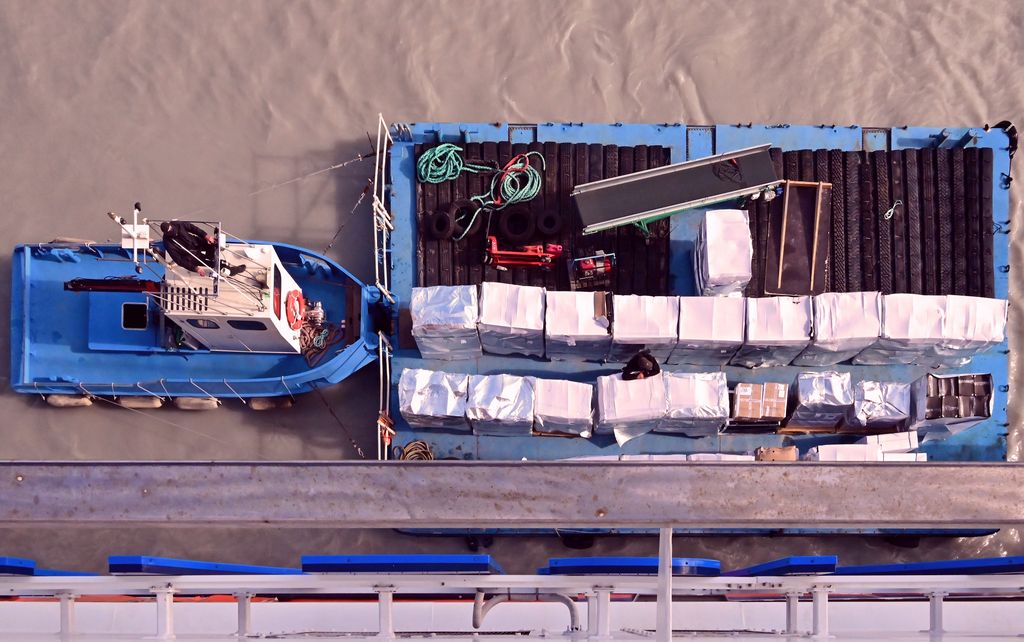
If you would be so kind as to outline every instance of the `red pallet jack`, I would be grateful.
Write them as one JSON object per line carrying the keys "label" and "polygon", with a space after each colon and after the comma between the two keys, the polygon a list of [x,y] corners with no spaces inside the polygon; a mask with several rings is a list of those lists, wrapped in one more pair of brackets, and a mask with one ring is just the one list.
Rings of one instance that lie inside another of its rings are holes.
{"label": "red pallet jack", "polygon": [[484,260],[485,264],[490,265],[501,271],[506,271],[511,267],[536,267],[546,271],[550,271],[556,259],[562,256],[563,246],[556,244],[522,246],[522,250],[499,250],[497,237],[488,235],[487,240],[486,256]]}

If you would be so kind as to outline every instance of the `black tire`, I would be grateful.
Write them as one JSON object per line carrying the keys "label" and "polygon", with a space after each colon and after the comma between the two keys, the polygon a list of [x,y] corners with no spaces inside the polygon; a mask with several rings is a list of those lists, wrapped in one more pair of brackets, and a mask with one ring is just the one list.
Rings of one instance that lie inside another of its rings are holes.
{"label": "black tire", "polygon": [[431,214],[427,222],[428,230],[431,236],[438,240],[450,239],[454,232],[455,227],[453,219],[448,211],[439,210]]}
{"label": "black tire", "polygon": [[463,235],[466,229],[465,226],[470,220],[477,208],[477,205],[468,199],[461,199],[452,203],[449,208],[448,214],[453,223],[453,231],[452,236],[466,238],[473,236],[479,232],[485,212],[480,212],[470,225],[468,232]]}
{"label": "black tire", "polygon": [[538,214],[536,218],[536,229],[541,235],[550,237],[558,234],[563,229],[563,219],[559,211],[552,209],[546,209]]}
{"label": "black tire", "polygon": [[533,236],[536,229],[533,215],[528,208],[521,206],[515,206],[501,212],[498,224],[498,230],[503,239],[509,243],[520,244],[529,241]]}

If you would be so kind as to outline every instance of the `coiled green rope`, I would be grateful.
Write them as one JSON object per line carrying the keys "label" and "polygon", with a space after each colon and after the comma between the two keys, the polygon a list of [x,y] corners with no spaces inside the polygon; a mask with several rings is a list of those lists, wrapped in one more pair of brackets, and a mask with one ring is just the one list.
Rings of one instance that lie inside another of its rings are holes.
{"label": "coiled green rope", "polygon": [[544,157],[538,152],[530,152],[513,157],[501,171],[494,174],[488,191],[470,198],[479,206],[464,227],[463,232],[453,240],[461,241],[474,226],[476,219],[483,210],[498,211],[513,205],[531,200],[539,194],[542,184],[542,178],[540,172],[529,164],[529,156],[536,155],[540,160],[542,168],[546,168]]}
{"label": "coiled green rope", "polygon": [[470,163],[466,163],[460,154],[463,150],[454,144],[444,143],[423,152],[417,162],[417,174],[420,182],[433,183],[440,183],[457,178],[464,171],[475,173],[490,171],[494,171],[492,167]]}

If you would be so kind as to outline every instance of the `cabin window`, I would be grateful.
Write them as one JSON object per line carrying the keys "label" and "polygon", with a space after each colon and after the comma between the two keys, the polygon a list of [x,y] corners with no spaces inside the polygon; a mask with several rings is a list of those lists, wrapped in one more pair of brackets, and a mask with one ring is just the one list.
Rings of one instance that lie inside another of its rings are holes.
{"label": "cabin window", "polygon": [[228,325],[237,330],[252,331],[262,331],[267,330],[267,326],[262,321],[245,319],[241,320],[228,320]]}
{"label": "cabin window", "polygon": [[192,326],[199,329],[207,329],[214,330],[219,329],[220,326],[213,320],[202,318],[197,319],[188,319],[187,322]]}
{"label": "cabin window", "polygon": [[282,278],[280,272],[275,265],[272,266],[273,276],[273,307],[276,317],[280,320],[282,316]]}
{"label": "cabin window", "polygon": [[124,303],[122,306],[122,328],[128,330],[146,330],[148,326],[148,307],[146,303]]}

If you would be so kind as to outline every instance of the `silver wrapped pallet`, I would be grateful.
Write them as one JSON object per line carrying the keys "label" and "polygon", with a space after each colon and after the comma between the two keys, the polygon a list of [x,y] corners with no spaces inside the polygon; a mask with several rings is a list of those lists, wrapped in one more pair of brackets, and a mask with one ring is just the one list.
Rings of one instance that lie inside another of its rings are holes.
{"label": "silver wrapped pallet", "polygon": [[667,411],[667,403],[666,390],[662,373],[648,378],[624,381],[621,374],[598,377],[597,382],[598,404],[598,420],[594,433],[605,434],[613,433],[620,446],[636,437],[656,429]]}
{"label": "silver wrapped pallet", "polygon": [[610,324],[607,308],[607,293],[600,292],[547,291],[545,299],[545,350],[548,358],[553,360],[602,361],[607,357],[611,345]]}
{"label": "silver wrapped pallet", "polygon": [[729,418],[729,401],[728,386],[725,373],[718,371],[705,373],[689,373],[667,372],[663,374],[666,389],[667,411],[655,431],[665,433],[678,433],[693,437],[716,435]]}
{"label": "silver wrapped pallet", "polygon": [[867,365],[912,364],[933,365],[937,359],[935,350],[943,338],[943,325],[946,309],[946,296],[907,294],[890,294],[882,296],[882,327],[879,339],[854,358],[854,364]]}
{"label": "silver wrapped pallet", "polygon": [[746,300],[746,332],[744,344],[729,363],[749,368],[783,366],[788,365],[810,344],[811,318],[810,296],[751,298]]}
{"label": "silver wrapped pallet", "polygon": [[753,250],[747,211],[734,209],[707,210],[699,226],[693,256],[697,290],[703,296],[717,296],[741,293],[750,281]]}
{"label": "silver wrapped pallet", "polygon": [[503,355],[517,354],[544,357],[544,287],[523,286],[494,282],[485,282],[481,285],[480,312],[478,329],[483,350],[489,353]]}
{"label": "silver wrapped pallet", "polygon": [[534,396],[534,429],[537,434],[568,435],[586,438],[591,436],[593,428],[593,397],[594,389],[592,384],[567,381],[533,378]]}
{"label": "silver wrapped pallet", "polygon": [[795,409],[786,426],[818,428],[836,428],[851,411],[854,401],[850,374],[846,372],[823,371],[821,372],[803,372],[798,374],[796,382],[796,400]]}
{"label": "silver wrapped pallet", "polygon": [[664,362],[676,347],[679,309],[678,297],[663,296],[616,295],[613,299],[612,345],[608,360],[619,362],[627,361],[640,350],[649,349],[652,356],[660,362]]}
{"label": "silver wrapped pallet", "polygon": [[853,358],[863,350],[877,341],[881,333],[882,294],[875,292],[838,292],[820,294],[812,298],[813,326],[811,343],[792,363],[798,366],[825,366],[837,364]]}
{"label": "silver wrapped pallet", "polygon": [[477,329],[479,312],[476,286],[458,286],[413,287],[410,301],[410,313],[412,321],[412,334],[424,359],[454,360],[478,358],[482,353],[481,344]]}
{"label": "silver wrapped pallet", "polygon": [[532,433],[534,418],[534,395],[532,378],[503,374],[495,375],[471,375],[469,382],[469,393],[465,413],[475,435],[507,436],[526,436]]}
{"label": "silver wrapped pallet", "polygon": [[902,428],[909,422],[911,411],[911,385],[907,383],[889,382],[859,381],[854,386],[854,403],[849,423],[854,426],[870,430],[893,430]]}
{"label": "silver wrapped pallet", "polygon": [[465,418],[469,375],[419,369],[404,369],[401,374],[398,387],[399,409],[402,416],[411,426],[425,428],[440,428],[462,430],[469,430],[469,425]]}
{"label": "silver wrapped pallet", "polygon": [[741,297],[725,297],[679,297],[679,319],[678,342],[666,362],[670,364],[703,365],[726,365],[743,344],[744,338],[746,300]]}

